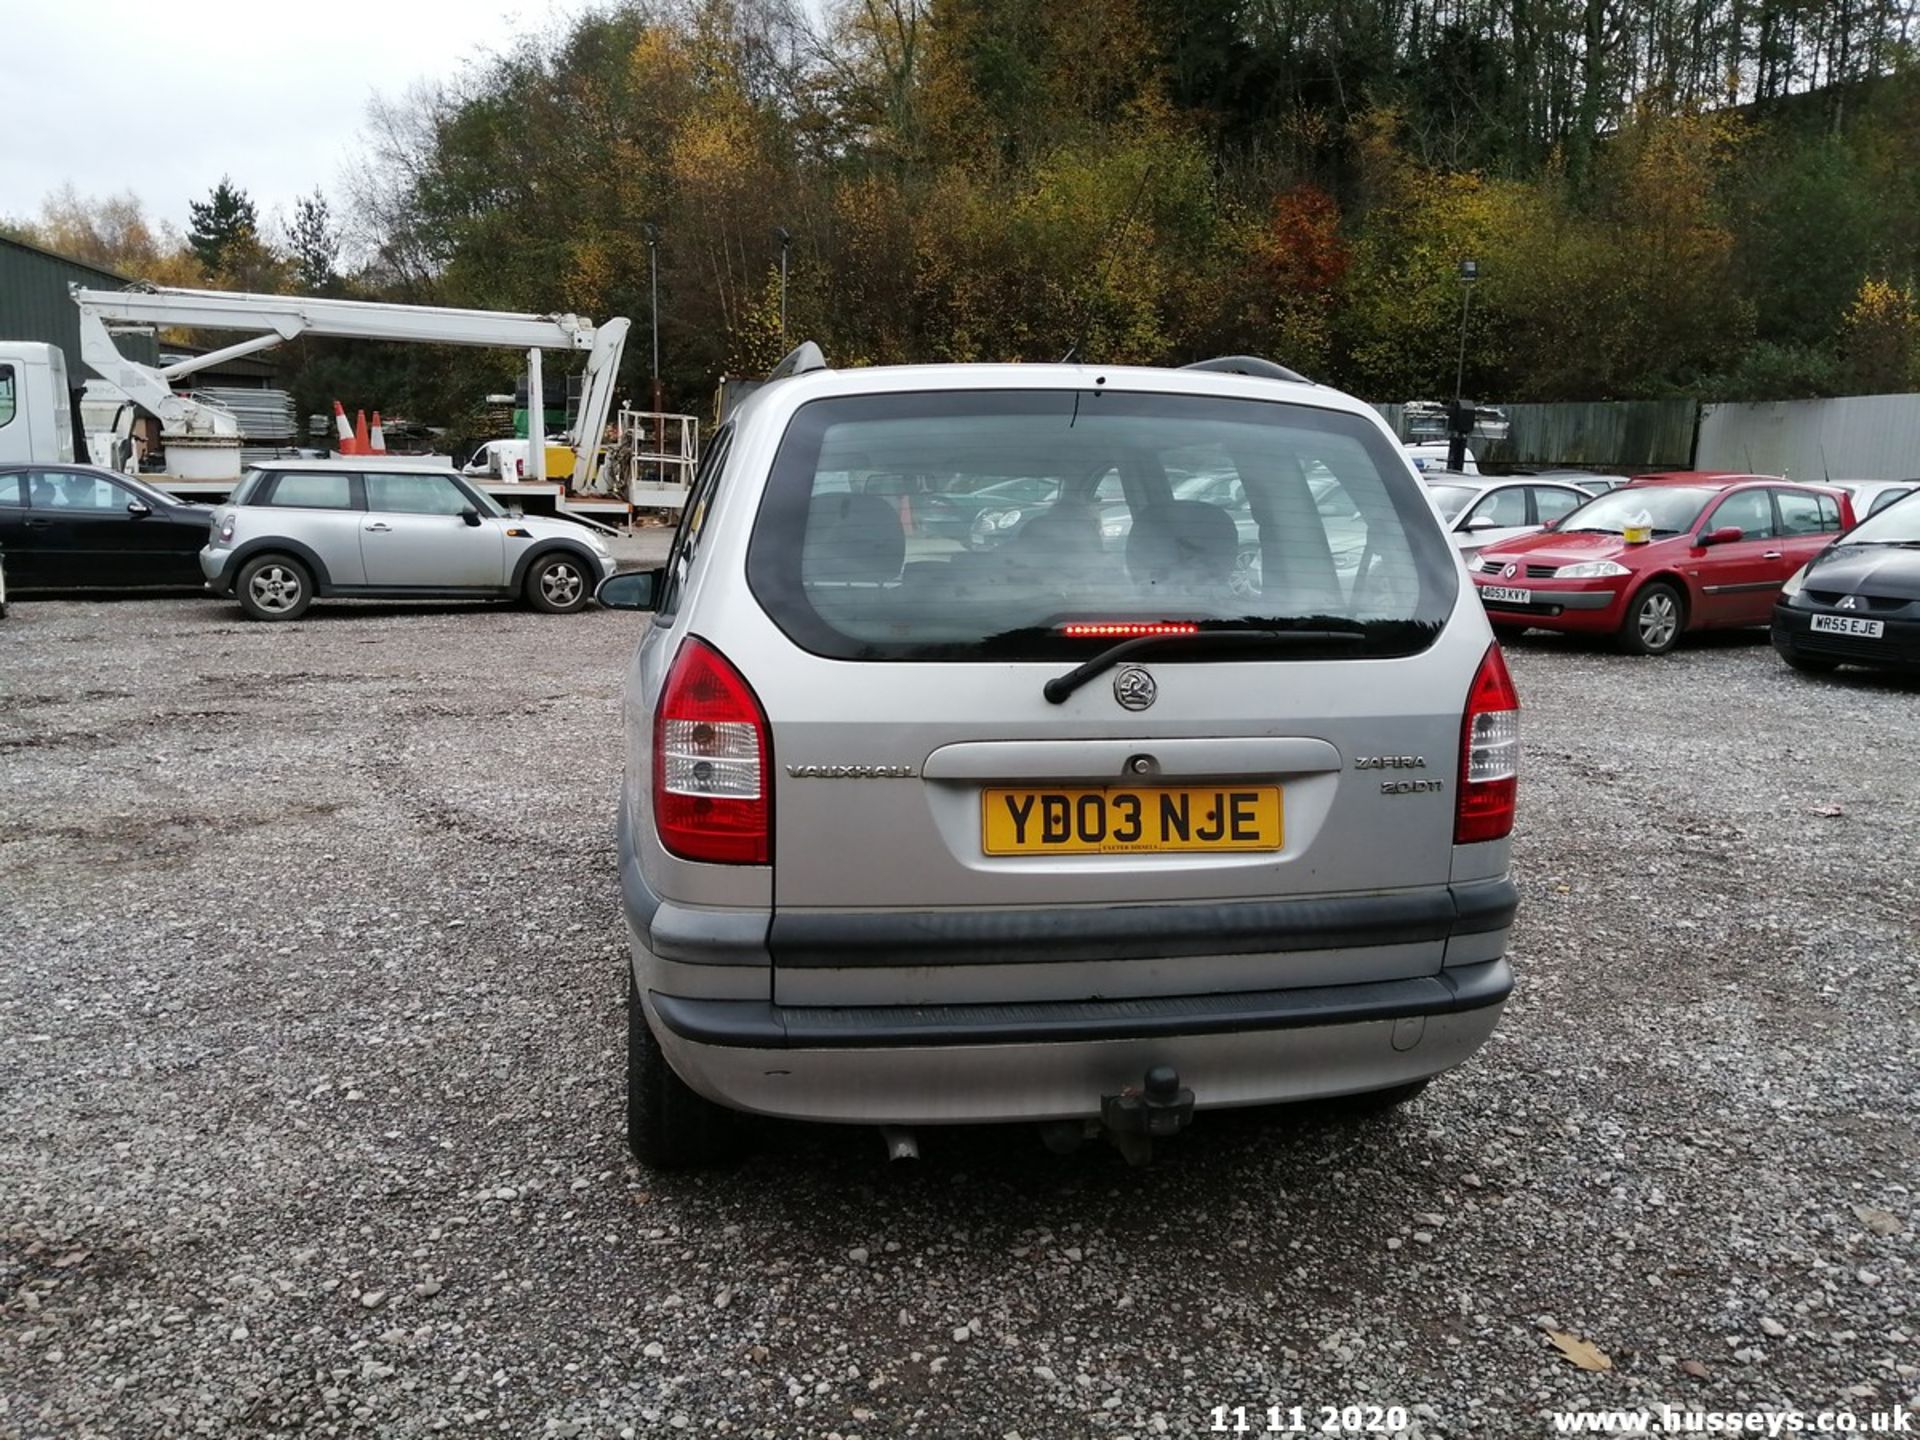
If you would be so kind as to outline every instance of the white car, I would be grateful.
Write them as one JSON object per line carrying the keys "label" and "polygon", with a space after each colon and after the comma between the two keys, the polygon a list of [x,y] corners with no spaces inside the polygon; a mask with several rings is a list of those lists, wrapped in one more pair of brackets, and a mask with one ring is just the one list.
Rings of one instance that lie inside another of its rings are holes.
{"label": "white car", "polygon": [[523,439],[505,439],[485,442],[473,455],[463,468],[462,473],[472,477],[481,477],[511,482],[525,480],[530,451],[530,442]]}
{"label": "white car", "polygon": [[1535,532],[1564,518],[1592,498],[1590,493],[1573,484],[1530,477],[1503,479],[1451,473],[1423,476],[1429,496],[1447,527],[1450,538],[1464,557],[1471,559],[1481,548]]}
{"label": "white car", "polygon": [[[1449,442],[1444,441],[1407,442],[1403,447],[1415,469],[1424,475],[1435,472],[1457,473],[1449,470]],[[1465,452],[1461,469],[1458,473],[1477,476],[1480,472],[1473,452],[1469,447]]]}
{"label": "white car", "polygon": [[1832,487],[1846,492],[1850,498],[1857,523],[1867,519],[1907,496],[1920,490],[1920,479],[1891,480],[1846,480],[1832,482]]}
{"label": "white car", "polygon": [[1525,478],[1537,481],[1551,481],[1572,484],[1592,494],[1598,494],[1630,484],[1633,477],[1623,474],[1602,474],[1569,468],[1550,468],[1537,470],[1514,470],[1509,472],[1509,478]]}

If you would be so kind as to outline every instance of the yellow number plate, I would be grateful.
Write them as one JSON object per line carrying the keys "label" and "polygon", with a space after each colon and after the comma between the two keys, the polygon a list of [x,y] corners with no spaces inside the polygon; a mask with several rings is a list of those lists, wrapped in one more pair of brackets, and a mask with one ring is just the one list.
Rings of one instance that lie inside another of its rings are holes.
{"label": "yellow number plate", "polygon": [[1282,800],[1278,786],[1013,789],[990,788],[983,791],[983,852],[988,855],[1119,853],[1150,851],[1276,851],[1282,847]]}

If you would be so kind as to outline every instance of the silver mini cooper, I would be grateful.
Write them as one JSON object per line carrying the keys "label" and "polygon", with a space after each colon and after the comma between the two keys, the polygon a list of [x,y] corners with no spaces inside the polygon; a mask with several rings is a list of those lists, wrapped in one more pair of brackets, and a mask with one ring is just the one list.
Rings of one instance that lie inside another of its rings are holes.
{"label": "silver mini cooper", "polygon": [[1133,1160],[1205,1109],[1337,1097],[1390,1105],[1471,1056],[1492,1032],[1513,983],[1505,952],[1517,897],[1508,875],[1518,744],[1517,699],[1485,616],[1404,452],[1369,406],[1262,361],[1236,357],[1178,369],[1023,364],[830,370],[811,344],[796,351],[711,439],[664,569],[617,576],[600,586],[603,604],[652,612],[626,684],[627,767],[618,816],[622,886],[631,935],[628,1108],[632,1148],[648,1165],[697,1165],[726,1151],[737,1112],[883,1127],[893,1154],[913,1153],[916,1126],[1031,1120],[1057,1148],[1105,1133]]}

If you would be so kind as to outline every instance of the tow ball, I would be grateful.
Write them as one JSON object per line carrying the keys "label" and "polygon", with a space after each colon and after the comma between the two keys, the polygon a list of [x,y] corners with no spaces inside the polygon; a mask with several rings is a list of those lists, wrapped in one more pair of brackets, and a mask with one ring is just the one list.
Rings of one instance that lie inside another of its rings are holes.
{"label": "tow ball", "polygon": [[1101,1124],[1108,1138],[1132,1166],[1141,1166],[1151,1162],[1154,1138],[1174,1136],[1191,1122],[1194,1106],[1194,1093],[1181,1085],[1178,1073],[1172,1066],[1160,1065],[1148,1069],[1141,1085],[1101,1099]]}

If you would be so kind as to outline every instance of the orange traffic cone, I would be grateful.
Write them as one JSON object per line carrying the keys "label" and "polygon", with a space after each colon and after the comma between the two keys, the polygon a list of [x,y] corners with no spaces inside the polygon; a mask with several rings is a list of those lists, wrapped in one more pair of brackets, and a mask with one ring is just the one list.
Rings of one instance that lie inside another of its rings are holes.
{"label": "orange traffic cone", "polygon": [[370,434],[370,454],[383,455],[387,453],[384,437],[383,426],[380,412],[376,409],[373,413]]}
{"label": "orange traffic cone", "polygon": [[354,455],[366,455],[370,453],[370,440],[365,410],[357,410],[354,428]]}
{"label": "orange traffic cone", "polygon": [[354,438],[353,433],[340,402],[336,400],[333,405],[337,435],[336,452],[343,455],[353,455],[354,451]]}

